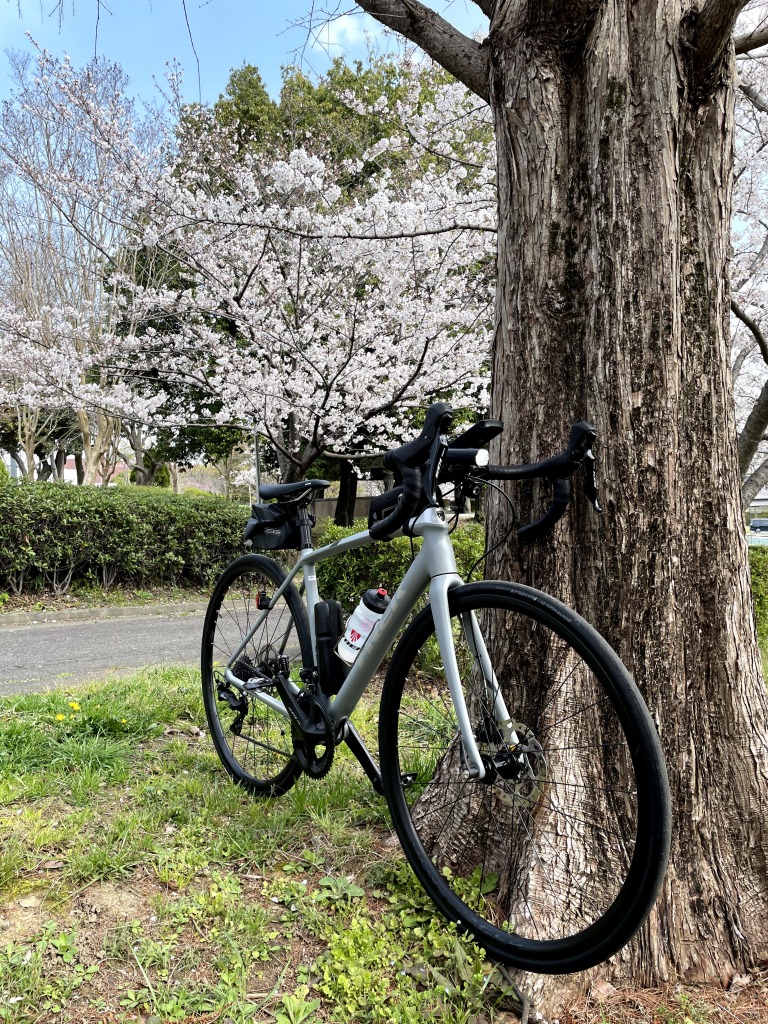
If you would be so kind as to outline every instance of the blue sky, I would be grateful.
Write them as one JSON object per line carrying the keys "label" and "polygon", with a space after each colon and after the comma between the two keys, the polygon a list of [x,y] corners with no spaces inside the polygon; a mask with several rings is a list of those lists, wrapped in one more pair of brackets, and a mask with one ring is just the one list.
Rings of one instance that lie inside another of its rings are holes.
{"label": "blue sky", "polygon": [[[130,77],[133,94],[147,100],[153,97],[153,78],[162,79],[167,61],[176,58],[184,69],[186,97],[191,100],[215,101],[225,88],[229,70],[247,61],[258,66],[272,95],[279,91],[281,66],[299,61],[308,72],[321,73],[328,66],[329,55],[344,54],[350,59],[366,56],[366,33],[384,45],[377,23],[360,12],[334,21],[322,32],[322,39],[308,37],[307,29],[295,24],[310,11],[313,0],[186,0],[192,40],[186,24],[183,0],[107,0],[96,23],[97,0],[64,0],[61,22],[56,11],[56,0],[0,0],[0,49],[31,50],[27,32],[43,47],[60,57],[66,52],[76,66],[86,63],[96,52],[121,64]],[[482,28],[484,19],[472,0],[430,0],[430,4],[467,33]],[[7,65],[4,53],[0,59],[0,96],[6,96],[9,88]],[[352,10],[351,2],[341,9]]]}

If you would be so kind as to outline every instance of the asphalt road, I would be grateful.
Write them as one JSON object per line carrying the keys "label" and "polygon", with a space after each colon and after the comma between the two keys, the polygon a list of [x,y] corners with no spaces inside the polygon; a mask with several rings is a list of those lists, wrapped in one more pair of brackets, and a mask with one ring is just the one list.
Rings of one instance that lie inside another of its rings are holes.
{"label": "asphalt road", "polygon": [[160,663],[194,665],[199,664],[203,611],[188,612],[143,616],[139,614],[108,619],[28,623],[21,625],[0,625],[0,696],[65,686],[103,677],[112,672],[123,672]]}

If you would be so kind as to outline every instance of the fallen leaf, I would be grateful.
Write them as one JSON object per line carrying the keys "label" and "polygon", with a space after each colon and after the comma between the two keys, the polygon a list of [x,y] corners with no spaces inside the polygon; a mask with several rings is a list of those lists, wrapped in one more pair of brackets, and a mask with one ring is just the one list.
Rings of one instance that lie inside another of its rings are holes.
{"label": "fallen leaf", "polygon": [[752,981],[752,977],[749,975],[743,975],[738,973],[733,975],[728,986],[728,991],[731,992],[743,989],[750,985]]}
{"label": "fallen leaf", "polygon": [[599,1002],[605,1001],[619,994],[618,991],[611,983],[604,979],[597,979],[593,984],[591,988],[590,994],[592,998]]}

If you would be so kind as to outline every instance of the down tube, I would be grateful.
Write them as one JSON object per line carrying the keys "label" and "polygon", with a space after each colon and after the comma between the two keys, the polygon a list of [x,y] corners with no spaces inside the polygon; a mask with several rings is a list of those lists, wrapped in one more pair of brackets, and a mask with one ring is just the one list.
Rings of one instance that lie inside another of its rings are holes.
{"label": "down tube", "polygon": [[390,649],[397,635],[415,606],[418,600],[428,587],[430,580],[427,562],[421,550],[404,576],[384,614],[355,661],[332,706],[332,718],[336,723],[349,717]]}

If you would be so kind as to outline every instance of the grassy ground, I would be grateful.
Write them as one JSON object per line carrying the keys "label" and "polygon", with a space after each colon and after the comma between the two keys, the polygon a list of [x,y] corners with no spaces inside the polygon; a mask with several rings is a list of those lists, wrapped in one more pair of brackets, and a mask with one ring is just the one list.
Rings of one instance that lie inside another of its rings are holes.
{"label": "grassy ground", "polygon": [[[342,748],[327,779],[301,783],[277,802],[255,802],[228,781],[207,740],[196,672],[169,668],[78,690],[4,699],[0,710],[0,1022],[120,1021],[306,1024],[362,1022],[489,1024],[516,1020],[516,1002],[504,978],[475,948],[436,916],[404,864],[388,822],[386,807]],[[560,1024],[590,1024],[635,1021],[651,1024],[750,1024],[768,1020],[768,1004],[757,981],[737,994],[695,992],[617,993],[603,1002],[573,1007]],[[363,709],[357,726],[373,740],[374,716]]]}
{"label": "grassy ground", "polygon": [[116,587],[106,590],[100,586],[73,585],[66,593],[57,595],[53,590],[35,590],[17,595],[0,591],[0,616],[12,612],[56,612],[79,608],[111,607],[131,605],[140,606],[159,604],[195,602],[206,603],[210,596],[210,588],[163,587],[133,588]]}

